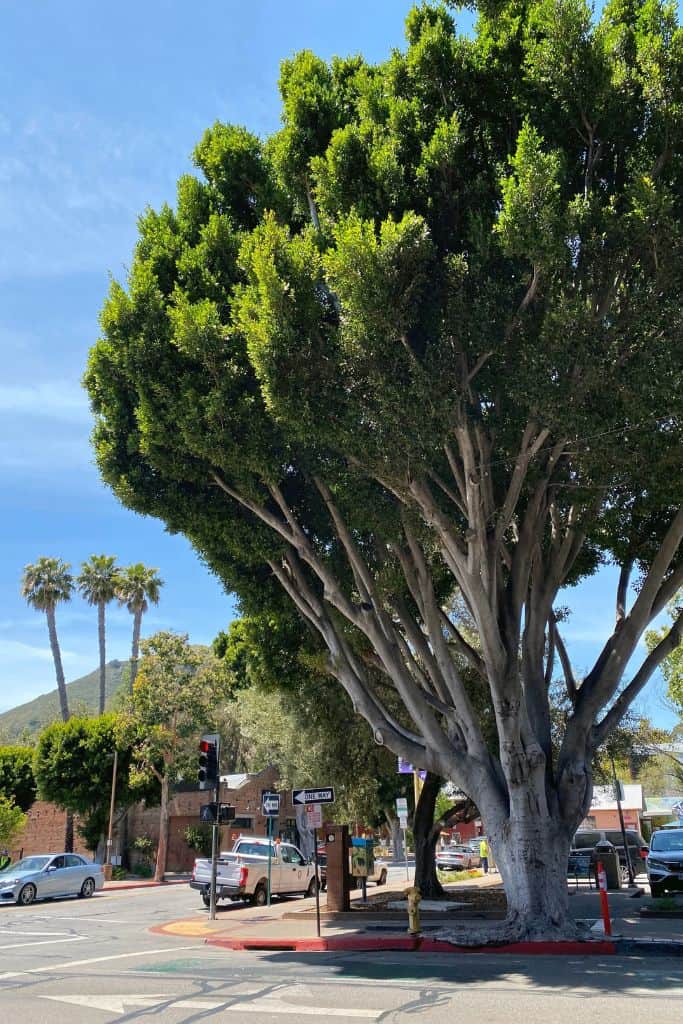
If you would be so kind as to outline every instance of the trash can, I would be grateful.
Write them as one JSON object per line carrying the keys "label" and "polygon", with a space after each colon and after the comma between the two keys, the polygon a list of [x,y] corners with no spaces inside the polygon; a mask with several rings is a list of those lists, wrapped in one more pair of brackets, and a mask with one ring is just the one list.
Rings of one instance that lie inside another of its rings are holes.
{"label": "trash can", "polygon": [[597,871],[597,863],[601,862],[605,871],[607,891],[621,890],[622,886],[620,864],[618,851],[612,843],[605,839],[600,841],[595,848],[595,853],[596,861],[594,868],[596,887],[598,886]]}

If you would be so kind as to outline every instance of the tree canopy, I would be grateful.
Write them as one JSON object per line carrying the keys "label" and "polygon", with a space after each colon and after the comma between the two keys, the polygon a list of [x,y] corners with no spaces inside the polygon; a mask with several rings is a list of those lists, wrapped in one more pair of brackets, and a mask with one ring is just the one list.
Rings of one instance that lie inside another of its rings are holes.
{"label": "tree canopy", "polygon": [[[306,50],[281,65],[282,129],[263,142],[240,127],[217,123],[205,133],[193,155],[198,174],[180,178],[176,206],[145,210],[127,283],[112,283],[85,379],[96,417],[94,440],[100,472],[124,503],[183,532],[249,615],[293,603],[326,655],[326,665],[370,724],[376,741],[461,787],[481,809],[506,886],[509,914],[505,935],[568,934],[565,859],[571,834],[590,804],[593,754],[680,638],[680,616],[630,679],[623,675],[644,631],[683,582],[680,510],[683,42],[673,3],[610,0],[596,22],[584,0],[480,2],[475,36],[458,35],[449,6],[423,2],[407,16],[405,50],[374,66],[359,57],[321,60]],[[621,567],[614,617],[594,667],[577,679],[558,627],[557,594],[609,560]],[[571,709],[559,750],[553,751],[548,688],[559,663]],[[463,678],[463,662],[477,676],[493,714],[497,741],[492,751]],[[458,594],[477,635],[472,643],[452,609]]]}
{"label": "tree canopy", "polygon": [[36,785],[33,769],[34,751],[32,747],[10,745],[0,747],[0,796],[13,800],[22,811],[27,811],[36,798]]}

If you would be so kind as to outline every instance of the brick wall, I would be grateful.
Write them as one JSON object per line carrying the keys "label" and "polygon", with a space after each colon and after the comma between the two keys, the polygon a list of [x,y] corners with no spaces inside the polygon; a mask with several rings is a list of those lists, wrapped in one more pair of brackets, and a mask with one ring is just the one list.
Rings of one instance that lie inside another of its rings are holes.
{"label": "brick wall", "polygon": [[[14,849],[10,850],[13,861],[19,857],[42,853],[61,852],[64,848],[64,844],[66,813],[52,804],[44,801],[36,801],[27,812],[28,818],[27,824],[23,832],[17,840]],[[74,851],[90,857],[90,852],[86,848],[77,831],[79,819],[74,817]]]}
{"label": "brick wall", "polygon": [[[277,772],[275,768],[268,768],[250,778],[239,789],[231,790],[222,785],[220,796],[221,802],[235,807],[236,818],[251,818],[251,825],[233,827],[227,824],[221,828],[220,845],[221,850],[230,850],[239,833],[266,835],[268,821],[260,813],[262,790],[276,788]],[[170,801],[170,820],[167,868],[169,872],[190,870],[197,854],[187,846],[184,835],[187,825],[199,826],[200,806],[212,801],[212,793],[205,791],[177,792]],[[159,831],[159,808],[139,804],[132,808],[128,815],[129,847],[135,837],[145,835],[151,838],[155,848],[158,843]],[[273,835],[285,829],[287,819],[295,817],[291,801],[291,793],[283,794],[280,818],[273,821]],[[114,849],[118,849],[118,837],[114,838]],[[133,850],[131,857],[134,862],[136,854]]]}

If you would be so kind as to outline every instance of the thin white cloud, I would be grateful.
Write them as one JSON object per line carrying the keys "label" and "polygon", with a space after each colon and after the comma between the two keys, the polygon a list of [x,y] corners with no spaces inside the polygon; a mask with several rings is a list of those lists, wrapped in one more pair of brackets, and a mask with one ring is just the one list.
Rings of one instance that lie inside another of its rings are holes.
{"label": "thin white cloud", "polygon": [[81,423],[89,422],[91,418],[87,397],[82,389],[70,381],[58,380],[52,382],[44,382],[28,385],[0,385],[0,413],[7,413],[52,419],[61,421]]}

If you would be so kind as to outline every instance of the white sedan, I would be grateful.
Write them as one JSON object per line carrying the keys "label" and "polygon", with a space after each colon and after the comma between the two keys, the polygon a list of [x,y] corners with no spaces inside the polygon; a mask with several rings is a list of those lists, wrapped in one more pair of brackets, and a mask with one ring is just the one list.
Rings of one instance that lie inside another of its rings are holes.
{"label": "white sedan", "polygon": [[104,883],[103,866],[94,863],[79,855],[70,853],[28,856],[0,872],[0,904],[11,902],[26,906],[38,899],[68,896],[90,897],[98,889],[102,889]]}
{"label": "white sedan", "polygon": [[456,845],[444,849],[436,854],[436,867],[443,871],[465,870],[472,868],[475,861],[475,857],[472,851],[467,847],[463,845]]}

